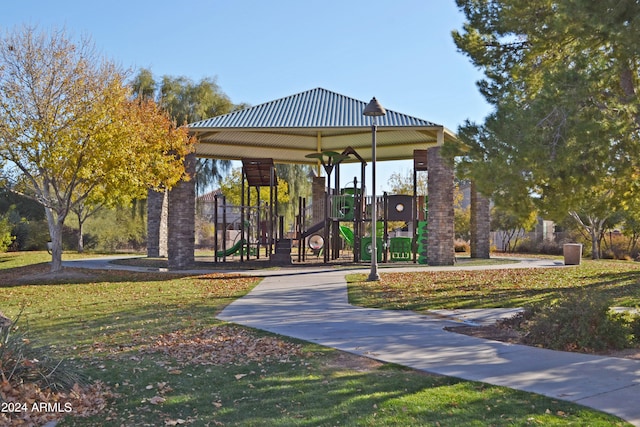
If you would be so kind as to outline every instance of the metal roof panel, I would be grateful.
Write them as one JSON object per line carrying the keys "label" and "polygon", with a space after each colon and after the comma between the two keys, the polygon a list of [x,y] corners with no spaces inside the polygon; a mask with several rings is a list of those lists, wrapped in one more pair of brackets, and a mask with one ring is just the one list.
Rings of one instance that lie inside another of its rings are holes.
{"label": "metal roof panel", "polygon": [[[370,119],[361,114],[366,106],[365,102],[321,88],[314,89],[223,115],[210,118],[189,125],[191,129],[206,128],[321,128],[344,127],[361,127],[370,126]],[[378,127],[404,127],[408,126],[423,127],[437,127],[441,125],[387,109],[387,114],[377,118]]]}
{"label": "metal roof panel", "polygon": [[[291,163],[312,164],[316,161],[305,157],[309,153],[329,150],[339,152],[350,146],[364,159],[371,160],[371,118],[362,115],[367,103],[321,88],[317,88],[242,110],[200,121],[189,125],[191,132],[197,136],[196,156],[225,159],[239,159],[250,157],[272,158],[276,163]],[[422,149],[443,144],[445,140],[456,140],[455,135],[442,126],[404,114],[387,110],[387,115],[377,117],[377,160],[412,159],[414,149]],[[356,160],[348,158],[347,162]]]}

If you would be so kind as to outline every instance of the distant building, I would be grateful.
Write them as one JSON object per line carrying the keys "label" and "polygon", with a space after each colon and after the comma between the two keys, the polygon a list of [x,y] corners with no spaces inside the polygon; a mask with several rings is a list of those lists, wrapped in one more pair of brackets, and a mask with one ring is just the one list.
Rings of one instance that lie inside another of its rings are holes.
{"label": "distant building", "polygon": [[218,200],[217,215],[218,224],[222,227],[224,219],[227,229],[240,229],[239,225],[241,217],[240,208],[231,204],[223,205],[223,195],[219,188],[213,191],[197,197],[196,206],[196,215],[201,218],[215,224],[216,214],[215,203],[216,195]]}
{"label": "distant building", "polygon": [[[219,188],[215,190],[200,196],[196,200],[196,230],[195,243],[197,247],[213,247],[214,243],[214,237],[217,230],[218,238],[218,245],[222,248],[222,242],[223,230],[226,230],[225,236],[228,242],[235,242],[239,234],[241,219],[241,212],[239,207],[231,204],[223,205],[223,195]],[[217,199],[217,224],[216,221],[216,197]]]}

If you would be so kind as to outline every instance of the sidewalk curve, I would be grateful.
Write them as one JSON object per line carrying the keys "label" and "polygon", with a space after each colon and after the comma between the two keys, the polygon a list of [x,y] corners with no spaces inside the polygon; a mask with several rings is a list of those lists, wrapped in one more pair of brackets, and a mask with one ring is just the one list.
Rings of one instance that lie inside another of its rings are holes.
{"label": "sidewalk curve", "polygon": [[[348,304],[345,274],[355,271],[329,268],[310,268],[252,272],[250,274],[266,276],[264,280],[246,296],[230,304],[218,315],[219,319],[328,346],[344,351],[433,373],[488,383],[540,394],[577,403],[616,415],[640,427],[640,406],[637,401],[640,390],[640,361],[555,351],[482,339],[444,331],[445,326],[459,325],[461,321],[489,321],[505,312],[478,310],[464,312],[461,320],[459,311],[430,316],[406,311],[390,311],[355,307]],[[472,269],[548,267],[559,264],[548,260],[531,260],[505,266],[468,267]],[[399,269],[385,269],[380,272],[395,271]]]}

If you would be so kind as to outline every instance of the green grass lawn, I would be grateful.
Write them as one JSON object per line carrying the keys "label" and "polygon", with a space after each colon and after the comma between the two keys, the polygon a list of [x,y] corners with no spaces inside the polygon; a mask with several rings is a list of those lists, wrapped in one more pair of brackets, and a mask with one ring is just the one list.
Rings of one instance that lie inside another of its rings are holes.
{"label": "green grass lawn", "polygon": [[531,269],[478,270],[396,273],[386,273],[381,269],[381,282],[367,282],[365,275],[348,275],[350,302],[356,305],[388,309],[405,309],[421,312],[433,309],[510,308],[550,302],[565,294],[584,291],[612,301],[615,306],[633,307],[640,306],[640,263],[626,261],[586,260],[578,266]]}
{"label": "green grass lawn", "polygon": [[[103,381],[115,394],[100,413],[87,418],[67,416],[59,426],[161,426],[165,425],[224,426],[473,426],[578,425],[601,426],[628,425],[617,418],[570,403],[490,385],[422,373],[394,365],[378,363],[330,349],[216,321],[215,315],[229,303],[250,291],[260,279],[231,274],[192,275],[79,270],[52,278],[46,275],[46,254],[0,254],[0,310],[12,318],[22,311],[21,324],[33,342],[49,346],[48,352],[91,381]],[[452,283],[446,286],[451,297],[438,296],[438,308],[454,305],[455,286],[475,289],[476,296],[464,299],[466,307],[490,305],[481,285],[470,276],[443,275]],[[595,285],[620,295],[620,301],[636,301],[637,295],[629,291],[637,270],[621,269],[615,274],[607,267]],[[572,277],[561,280],[569,286],[583,270],[584,280],[590,283],[596,275],[587,264],[579,269],[559,269]],[[391,277],[384,272],[379,286],[417,280],[414,276]],[[528,293],[525,289],[508,291],[507,278],[501,284],[503,294]],[[515,303],[522,299],[511,297],[494,298]],[[423,284],[424,300],[434,297]],[[411,291],[414,306],[419,299],[416,289]],[[531,287],[541,279],[514,286]],[[395,309],[401,300],[397,297],[392,305]],[[619,289],[616,280],[628,285]],[[352,291],[362,284],[351,283]]]}

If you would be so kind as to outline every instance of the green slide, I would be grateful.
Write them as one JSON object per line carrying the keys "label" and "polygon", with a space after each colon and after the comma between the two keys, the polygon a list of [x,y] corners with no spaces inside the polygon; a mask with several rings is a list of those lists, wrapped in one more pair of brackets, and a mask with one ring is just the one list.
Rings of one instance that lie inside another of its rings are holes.
{"label": "green slide", "polygon": [[349,228],[345,226],[340,226],[339,229],[340,233],[342,237],[345,241],[347,243],[353,247],[354,241],[354,235],[352,229]]}
{"label": "green slide", "polygon": [[237,252],[243,247],[246,242],[246,240],[242,239],[237,242],[230,248],[229,248],[225,251],[220,250],[216,252],[216,256],[219,257],[223,257],[231,255]]}

